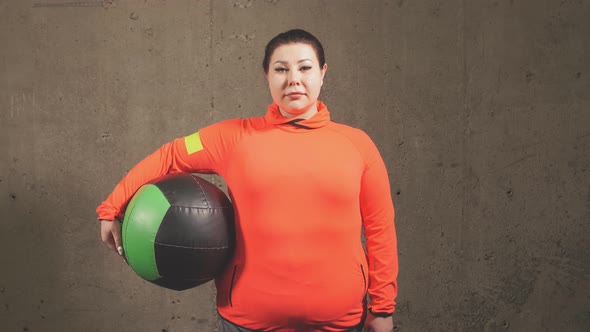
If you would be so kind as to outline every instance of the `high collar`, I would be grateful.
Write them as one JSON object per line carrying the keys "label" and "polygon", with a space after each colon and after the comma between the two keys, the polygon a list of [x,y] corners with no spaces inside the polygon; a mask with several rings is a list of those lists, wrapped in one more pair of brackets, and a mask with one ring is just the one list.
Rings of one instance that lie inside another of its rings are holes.
{"label": "high collar", "polygon": [[317,101],[318,112],[308,119],[304,119],[295,117],[291,118],[284,117],[280,112],[279,107],[275,102],[269,105],[266,115],[264,117],[267,123],[274,125],[286,131],[299,132],[320,128],[330,122],[330,114],[326,105],[319,101]]}

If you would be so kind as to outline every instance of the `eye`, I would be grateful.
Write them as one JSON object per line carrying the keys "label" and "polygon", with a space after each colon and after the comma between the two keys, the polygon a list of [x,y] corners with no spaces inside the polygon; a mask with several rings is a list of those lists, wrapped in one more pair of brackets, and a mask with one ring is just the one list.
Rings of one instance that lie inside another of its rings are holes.
{"label": "eye", "polygon": [[286,68],[282,67],[278,67],[274,69],[276,72],[286,72],[287,70]]}
{"label": "eye", "polygon": [[302,71],[306,71],[312,69],[312,67],[310,66],[302,66],[301,69]]}

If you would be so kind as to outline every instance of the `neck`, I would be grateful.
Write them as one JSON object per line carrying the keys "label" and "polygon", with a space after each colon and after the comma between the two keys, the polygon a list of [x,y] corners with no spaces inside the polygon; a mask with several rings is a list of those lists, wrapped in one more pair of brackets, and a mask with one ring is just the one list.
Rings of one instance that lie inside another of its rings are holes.
{"label": "neck", "polygon": [[312,104],[307,110],[305,110],[301,113],[290,113],[286,111],[285,111],[279,107],[279,110],[282,115],[287,118],[291,118],[308,119],[315,115],[318,111],[317,107],[317,103]]}

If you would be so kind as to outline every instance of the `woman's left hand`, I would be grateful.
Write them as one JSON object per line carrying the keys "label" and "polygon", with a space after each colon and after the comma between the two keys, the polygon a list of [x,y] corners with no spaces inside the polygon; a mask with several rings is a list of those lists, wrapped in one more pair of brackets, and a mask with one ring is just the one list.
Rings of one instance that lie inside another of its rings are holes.
{"label": "woman's left hand", "polygon": [[393,321],[392,317],[379,317],[375,316],[369,312],[367,315],[364,326],[364,332],[393,332]]}

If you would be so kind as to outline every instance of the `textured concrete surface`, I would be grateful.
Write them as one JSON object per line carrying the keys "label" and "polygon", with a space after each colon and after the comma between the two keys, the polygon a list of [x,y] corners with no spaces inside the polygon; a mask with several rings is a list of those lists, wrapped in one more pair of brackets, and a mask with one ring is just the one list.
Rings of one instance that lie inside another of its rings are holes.
{"label": "textured concrete surface", "polygon": [[[270,98],[260,66],[264,45],[274,34],[300,26],[317,35],[325,46],[329,68],[322,95],[335,120],[365,129],[377,143],[389,168],[397,214],[400,260],[398,311],[394,317],[397,331],[589,331],[590,323],[590,2],[581,0],[413,1],[288,1],[284,0],[182,1],[29,1],[5,0],[0,2],[0,215],[0,331],[215,331],[214,287],[210,283],[182,293],[164,290],[141,280],[100,242],[94,209],[132,165],[166,141],[222,119],[263,114]],[[221,179],[208,177],[222,186]]]}

